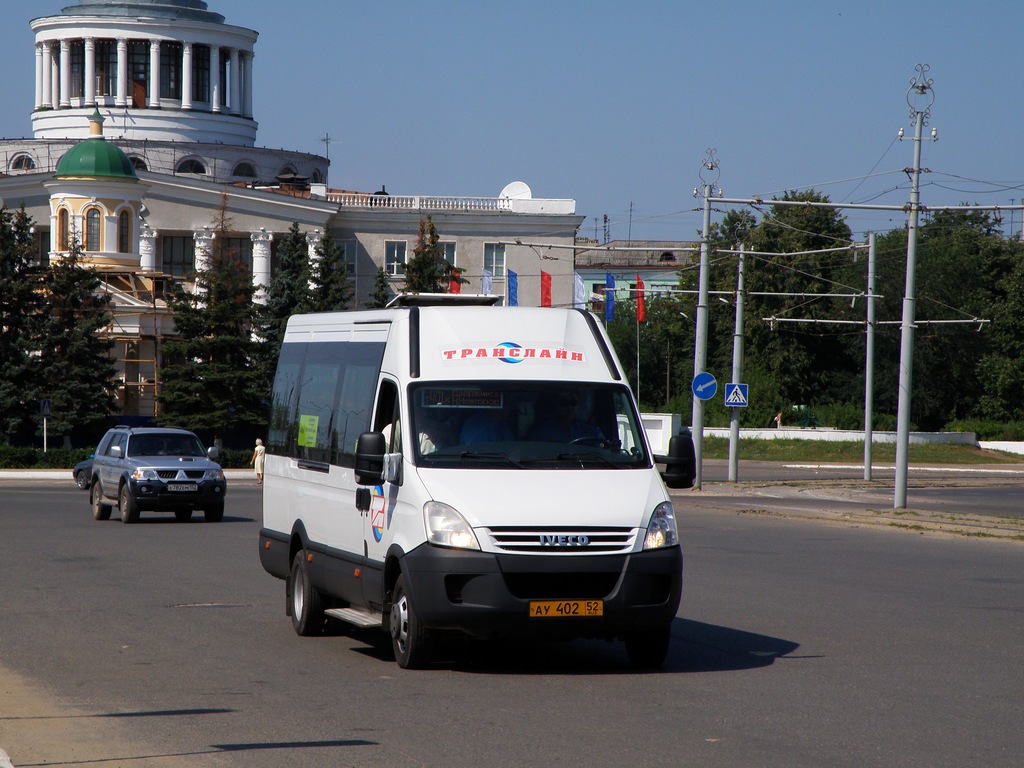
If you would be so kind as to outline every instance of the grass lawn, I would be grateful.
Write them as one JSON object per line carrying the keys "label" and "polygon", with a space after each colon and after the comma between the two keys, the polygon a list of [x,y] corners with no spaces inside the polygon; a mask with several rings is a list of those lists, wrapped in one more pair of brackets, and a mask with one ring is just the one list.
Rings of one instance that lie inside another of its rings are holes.
{"label": "grass lawn", "polygon": [[[818,462],[846,462],[864,464],[864,444],[858,441],[842,442],[790,439],[740,439],[739,458],[747,460],[778,461],[811,463]],[[943,444],[910,444],[908,460],[912,464],[1024,464],[1024,456],[986,450],[971,446]],[[728,438],[705,437],[703,444],[703,457],[710,459],[727,459],[729,448]],[[895,462],[895,443],[874,443],[872,447],[872,464]]]}

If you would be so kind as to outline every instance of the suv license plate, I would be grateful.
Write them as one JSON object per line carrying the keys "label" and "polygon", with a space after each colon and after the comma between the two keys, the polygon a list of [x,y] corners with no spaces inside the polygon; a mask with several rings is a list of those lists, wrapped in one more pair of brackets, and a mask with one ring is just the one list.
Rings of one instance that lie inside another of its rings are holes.
{"label": "suv license plate", "polygon": [[197,488],[196,484],[186,483],[169,483],[166,489],[170,492],[196,492]]}
{"label": "suv license plate", "polygon": [[550,601],[530,601],[529,614],[531,618],[562,618],[603,616],[603,600],[552,600]]}

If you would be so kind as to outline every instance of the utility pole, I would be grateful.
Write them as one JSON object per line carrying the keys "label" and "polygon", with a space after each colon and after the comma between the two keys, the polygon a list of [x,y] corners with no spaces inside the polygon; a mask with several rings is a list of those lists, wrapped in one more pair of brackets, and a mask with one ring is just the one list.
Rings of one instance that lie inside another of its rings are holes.
{"label": "utility pole", "polygon": [[[911,179],[911,193],[909,211],[905,293],[903,305],[898,393],[896,468],[894,499],[894,509],[906,508],[909,439],[916,302],[916,252],[920,207],[919,203],[922,131],[930,115],[930,110],[935,98],[931,79],[925,76],[930,67],[926,64],[918,64],[916,68],[917,74],[910,82],[907,97],[911,117],[915,120],[914,155],[914,168],[908,169]],[[936,130],[932,130],[932,140],[937,140]],[[899,135],[902,140],[902,128]]]}
{"label": "utility pole", "polygon": [[[741,243],[738,256],[738,271],[736,297],[732,363],[732,382],[736,383],[743,382],[744,342],[745,259],[745,245]],[[730,434],[728,476],[730,482],[738,482],[738,456],[740,412],[744,409],[740,407],[732,406],[730,417]]]}
{"label": "utility pole", "polygon": [[330,161],[329,148],[332,140],[327,132],[324,137],[319,140],[325,143],[325,148],[327,163],[327,170],[325,174],[325,185],[328,185]]}
{"label": "utility pole", "polygon": [[[696,324],[694,362],[694,377],[705,372],[708,328],[708,300],[710,257],[710,224],[711,198],[717,190],[720,195],[722,191],[715,186],[720,174],[719,166],[714,159],[715,149],[708,148],[700,170],[701,188],[694,189],[694,197],[703,192],[703,224],[700,248],[699,285]],[[700,490],[702,486],[702,463],[704,418],[703,399],[693,396],[691,429],[695,453],[695,471],[694,488]]]}
{"label": "utility pole", "polygon": [[873,398],[874,354],[876,315],[876,298],[875,294],[876,280],[876,233],[870,233],[868,240],[867,306],[866,325],[865,407],[864,464],[864,479],[868,481],[872,480]]}

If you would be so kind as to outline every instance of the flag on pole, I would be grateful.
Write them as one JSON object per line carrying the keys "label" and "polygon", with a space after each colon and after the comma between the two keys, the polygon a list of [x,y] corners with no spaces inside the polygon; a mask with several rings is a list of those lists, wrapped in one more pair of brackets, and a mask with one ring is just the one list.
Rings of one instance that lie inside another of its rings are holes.
{"label": "flag on pole", "polygon": [[605,319],[606,323],[611,323],[614,319],[615,285],[615,277],[610,273],[606,273],[605,300]]}
{"label": "flag on pole", "polygon": [[490,295],[492,290],[492,281],[493,277],[491,271],[484,269],[482,275],[482,293],[485,295]]}
{"label": "flag on pole", "polygon": [[552,307],[551,284],[551,275],[541,270],[541,307]]}
{"label": "flag on pole", "polygon": [[574,308],[581,309],[585,309],[586,305],[586,295],[584,283],[582,276],[578,273],[575,273],[574,278]]}
{"label": "flag on pole", "polygon": [[449,291],[450,294],[461,294],[461,284],[459,281],[460,271],[456,270],[452,270],[450,274]]}
{"label": "flag on pole", "polygon": [[646,314],[644,290],[645,287],[643,282],[638,273],[636,275],[636,318],[638,323],[644,322],[646,318]]}
{"label": "flag on pole", "polygon": [[518,276],[516,272],[509,270],[508,273],[508,306],[518,306]]}

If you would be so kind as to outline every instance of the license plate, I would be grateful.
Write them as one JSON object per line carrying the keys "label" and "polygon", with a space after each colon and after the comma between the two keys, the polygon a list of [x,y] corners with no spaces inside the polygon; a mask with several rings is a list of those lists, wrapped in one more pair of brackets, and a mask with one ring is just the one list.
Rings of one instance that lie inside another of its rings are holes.
{"label": "license plate", "polygon": [[551,600],[547,601],[530,601],[529,609],[531,618],[562,618],[603,616],[603,600]]}
{"label": "license plate", "polygon": [[197,488],[196,484],[178,483],[169,483],[166,489],[170,492],[195,492]]}

